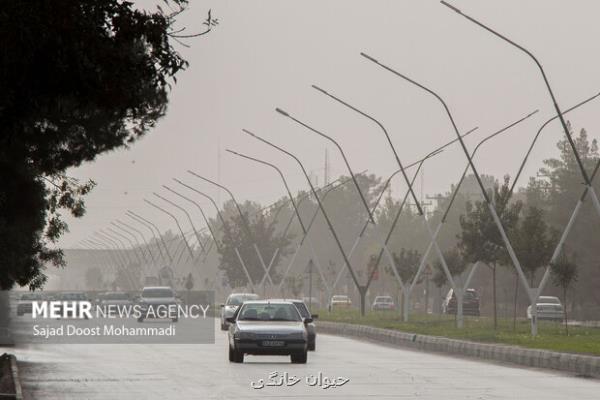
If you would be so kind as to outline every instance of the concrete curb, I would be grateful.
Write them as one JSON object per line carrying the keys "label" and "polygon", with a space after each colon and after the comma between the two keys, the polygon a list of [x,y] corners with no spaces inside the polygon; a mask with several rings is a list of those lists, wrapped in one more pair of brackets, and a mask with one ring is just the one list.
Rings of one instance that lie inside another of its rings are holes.
{"label": "concrete curb", "polygon": [[346,336],[371,340],[393,345],[434,352],[457,355],[488,360],[504,362],[531,367],[557,370],[583,376],[600,378],[600,357],[557,352],[545,350],[531,349],[508,345],[480,343],[434,336],[420,335],[398,331],[353,324],[319,321],[317,325],[318,333]]}

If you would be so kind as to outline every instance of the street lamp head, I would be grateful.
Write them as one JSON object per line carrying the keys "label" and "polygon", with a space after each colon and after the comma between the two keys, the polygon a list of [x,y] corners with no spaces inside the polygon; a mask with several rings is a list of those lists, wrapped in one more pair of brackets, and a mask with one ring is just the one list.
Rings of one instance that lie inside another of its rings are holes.
{"label": "street lamp head", "polygon": [[370,56],[363,52],[361,52],[360,55],[364,57],[373,62],[378,63],[379,63],[378,60]]}
{"label": "street lamp head", "polygon": [[279,113],[283,115],[283,116],[290,117],[290,115],[285,111],[279,108],[274,109]]}
{"label": "street lamp head", "polygon": [[314,84],[310,86],[313,86],[311,87],[323,93],[324,94],[329,95],[329,93],[325,90],[321,88]]}
{"label": "street lamp head", "polygon": [[228,152],[236,155],[241,156],[243,157],[244,156],[239,153],[230,149],[224,149]]}
{"label": "street lamp head", "polygon": [[460,14],[462,14],[463,13],[459,9],[443,0],[441,0],[440,3],[445,6],[456,12]]}

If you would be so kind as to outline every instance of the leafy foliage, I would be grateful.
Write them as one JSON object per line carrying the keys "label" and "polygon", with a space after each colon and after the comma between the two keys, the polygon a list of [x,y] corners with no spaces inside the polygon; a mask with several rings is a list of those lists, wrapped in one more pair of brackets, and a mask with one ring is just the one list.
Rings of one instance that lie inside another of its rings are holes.
{"label": "leafy foliage", "polygon": [[[452,276],[457,276],[461,274],[465,271],[467,264],[459,250],[456,248],[451,248],[443,252],[444,257],[449,271]],[[443,269],[443,266],[440,260],[438,260],[434,263],[435,269],[435,273],[433,277],[433,281],[436,286],[440,287],[447,283],[447,278],[446,274]]]}
{"label": "leafy foliage", "polygon": [[[170,80],[188,65],[171,45],[172,40],[179,40],[173,28],[175,18],[188,5],[186,0],[170,0],[177,10],[166,15],[162,10],[149,12],[136,9],[132,2],[116,0],[35,0],[4,2],[0,12],[0,34],[4,41],[0,53],[0,150],[0,188],[0,249],[3,259],[0,287],[8,290],[15,283],[33,288],[41,287],[45,280],[43,269],[47,262],[59,267],[64,264],[61,250],[49,248],[68,228],[61,218],[60,210],[66,210],[76,217],[83,216],[85,209],[82,198],[94,187],[94,182],[80,183],[64,175],[67,169],[95,159],[97,155],[130,144],[147,132],[166,111]],[[215,21],[209,18],[208,31]]]}
{"label": "leafy foliage", "polygon": [[291,253],[290,244],[294,236],[288,232],[277,232],[276,224],[271,223],[274,216],[269,213],[263,214],[259,204],[248,201],[241,205],[243,212],[243,218],[239,214],[232,201],[225,203],[223,213],[225,220],[225,225],[221,227],[223,231],[221,243],[219,247],[220,261],[220,267],[226,274],[230,287],[239,287],[248,285],[248,280],[237,255],[238,251],[247,268],[253,283],[258,284],[262,279],[265,273],[255,248],[255,244],[260,252],[266,265],[268,265],[275,252],[279,250],[273,262],[273,266],[270,271],[270,275],[275,283],[277,279],[277,267],[280,261]]}

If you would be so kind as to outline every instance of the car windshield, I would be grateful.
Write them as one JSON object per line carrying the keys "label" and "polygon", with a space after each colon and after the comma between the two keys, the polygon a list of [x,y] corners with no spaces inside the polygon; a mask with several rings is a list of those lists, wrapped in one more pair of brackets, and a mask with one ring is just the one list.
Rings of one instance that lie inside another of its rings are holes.
{"label": "car windshield", "polygon": [[556,297],[540,296],[542,297],[539,297],[538,303],[553,304],[561,304],[559,299]]}
{"label": "car windshield", "polygon": [[252,300],[256,300],[258,299],[258,295],[254,294],[241,294],[239,295],[234,295],[229,297],[226,303],[226,305],[237,306],[241,305],[244,301]]}
{"label": "car windshield", "polygon": [[142,297],[147,298],[167,298],[174,297],[174,294],[171,288],[153,288],[151,289],[144,289],[142,293]]}
{"label": "car windshield", "polygon": [[333,296],[332,299],[334,301],[347,301],[348,299],[348,297],[346,296]]}
{"label": "car windshield", "polygon": [[129,300],[129,297],[127,293],[108,293],[104,295],[103,294],[103,299],[106,300]]}
{"label": "car windshield", "polygon": [[311,316],[310,312],[309,311],[304,302],[294,302],[294,304],[303,318],[310,318]]}
{"label": "car windshield", "polygon": [[301,321],[301,317],[297,309],[293,304],[285,303],[278,304],[276,303],[258,303],[254,304],[250,303],[243,306],[239,313],[238,320],[243,321]]}

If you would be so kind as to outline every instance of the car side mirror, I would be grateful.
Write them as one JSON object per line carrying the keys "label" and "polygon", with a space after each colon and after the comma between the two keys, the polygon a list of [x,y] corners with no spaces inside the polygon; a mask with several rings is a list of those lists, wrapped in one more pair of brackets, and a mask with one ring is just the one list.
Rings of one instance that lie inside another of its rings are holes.
{"label": "car side mirror", "polygon": [[303,321],[306,324],[311,323],[313,322],[313,318],[304,318]]}
{"label": "car side mirror", "polygon": [[313,314],[312,313],[311,318],[314,320],[319,318],[319,315],[317,314]]}
{"label": "car side mirror", "polygon": [[235,318],[233,317],[229,317],[225,319],[226,321],[227,322],[233,324],[235,324]]}

